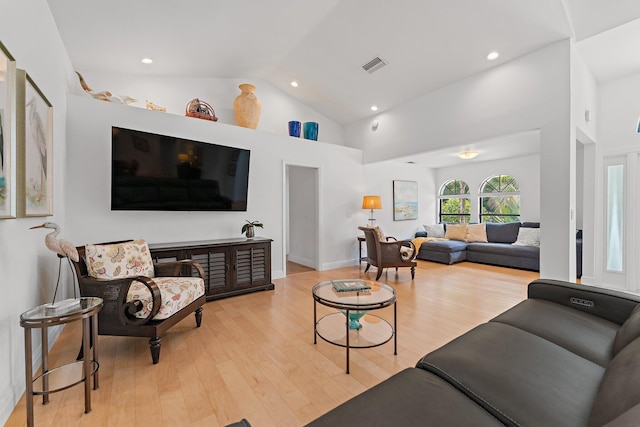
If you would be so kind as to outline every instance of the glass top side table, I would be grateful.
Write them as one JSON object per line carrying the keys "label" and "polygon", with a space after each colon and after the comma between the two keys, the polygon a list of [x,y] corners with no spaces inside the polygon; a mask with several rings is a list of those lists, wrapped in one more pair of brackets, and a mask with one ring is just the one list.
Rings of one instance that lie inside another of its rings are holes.
{"label": "glass top side table", "polygon": [[[93,389],[97,389],[99,385],[98,371],[99,365],[97,340],[98,320],[97,316],[103,305],[102,299],[93,297],[83,297],[78,299],[65,301],[66,304],[51,308],[51,304],[46,304],[36,307],[21,314],[20,319],[20,325],[24,328],[26,389],[25,396],[27,412],[27,426],[32,427],[34,423],[33,406],[33,395],[43,395],[43,404],[49,403],[49,394],[63,390],[83,382],[85,383],[85,413],[91,412],[91,389],[89,377],[93,377]],[[84,359],[79,362],[75,362],[49,369],[48,358],[48,337],[47,328],[54,326],[70,323],[75,321],[82,321],[82,344]],[[32,329],[41,329],[42,353],[42,373],[37,377],[33,379],[32,354]],[[57,382],[58,378],[64,378],[63,384],[50,385]],[[93,343],[93,351],[90,350]]]}
{"label": "glass top side table", "polygon": [[[394,338],[394,355],[397,355],[397,325],[396,292],[391,286],[377,282],[364,280],[364,282],[372,288],[366,292],[336,292],[331,281],[320,282],[313,287],[312,292],[314,300],[314,344],[316,344],[318,336],[328,343],[346,348],[346,373],[349,374],[349,352],[351,348],[369,348],[379,346]],[[394,306],[393,325],[384,319],[369,312],[390,306]],[[317,314],[317,304],[337,309],[338,312],[330,313],[318,319]]]}

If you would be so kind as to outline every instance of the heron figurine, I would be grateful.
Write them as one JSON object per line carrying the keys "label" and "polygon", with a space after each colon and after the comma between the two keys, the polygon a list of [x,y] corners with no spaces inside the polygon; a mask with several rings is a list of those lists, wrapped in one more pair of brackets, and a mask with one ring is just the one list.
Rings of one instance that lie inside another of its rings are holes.
{"label": "heron figurine", "polygon": [[[67,258],[69,265],[73,273],[73,268],[70,261],[79,262],[79,255],[77,250],[73,244],[67,240],[63,239],[58,239],[57,236],[60,232],[60,228],[56,223],[50,222],[45,222],[45,223],[29,228],[32,229],[42,228],[49,229],[55,230],[45,236],[45,244],[47,248],[58,255],[59,259],[59,268],[58,277],[54,293],[52,305],[55,305],[55,300],[60,280],[61,266],[62,258]],[[74,282],[74,297],[76,296],[75,281]]]}

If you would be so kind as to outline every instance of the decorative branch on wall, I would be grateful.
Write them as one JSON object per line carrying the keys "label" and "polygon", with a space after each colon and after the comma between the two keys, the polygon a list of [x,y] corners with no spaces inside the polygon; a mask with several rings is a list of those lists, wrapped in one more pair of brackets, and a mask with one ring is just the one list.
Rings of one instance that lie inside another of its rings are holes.
{"label": "decorative branch on wall", "polygon": [[129,104],[137,102],[137,100],[129,96],[125,95],[114,95],[109,91],[105,91],[97,92],[88,86],[83,77],[80,73],[76,71],[80,81],[81,86],[85,92],[89,94],[95,99],[110,102],[125,104]]}
{"label": "decorative branch on wall", "polygon": [[16,218],[16,173],[15,168],[16,160],[16,73],[15,60],[0,41],[0,219]]}
{"label": "decorative branch on wall", "polygon": [[53,108],[51,104],[30,77],[24,70],[17,70],[17,143],[18,147],[17,158],[18,171],[17,182],[18,201],[17,205],[19,217],[26,217],[49,216],[53,215]]}

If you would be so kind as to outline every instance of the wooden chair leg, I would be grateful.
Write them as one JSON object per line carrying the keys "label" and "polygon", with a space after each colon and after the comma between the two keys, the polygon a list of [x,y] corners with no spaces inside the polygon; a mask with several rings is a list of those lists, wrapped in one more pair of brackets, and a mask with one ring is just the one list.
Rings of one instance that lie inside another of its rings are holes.
{"label": "wooden chair leg", "polygon": [[366,273],[369,269],[371,265],[368,263],[367,264],[367,265],[364,271]]}
{"label": "wooden chair leg", "polygon": [[153,364],[157,364],[159,361],[161,342],[160,344],[161,338],[159,337],[154,337],[149,340],[150,348]]}
{"label": "wooden chair leg", "polygon": [[411,276],[412,280],[414,280],[415,274],[415,267],[411,267]]}
{"label": "wooden chair leg", "polygon": [[383,270],[383,268],[378,267],[376,279],[376,281],[379,280],[382,274]]}
{"label": "wooden chair leg", "polygon": [[202,314],[203,310],[201,306],[200,308],[196,309],[195,314],[196,323],[196,327],[198,327],[198,329],[201,325]]}

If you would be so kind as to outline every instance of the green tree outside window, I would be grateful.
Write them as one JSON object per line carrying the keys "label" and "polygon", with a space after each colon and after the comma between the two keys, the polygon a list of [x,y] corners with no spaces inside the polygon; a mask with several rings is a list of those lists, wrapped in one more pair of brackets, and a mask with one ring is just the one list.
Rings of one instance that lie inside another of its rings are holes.
{"label": "green tree outside window", "polygon": [[470,222],[470,210],[469,187],[464,181],[456,180],[452,180],[445,183],[441,188],[439,196],[439,220],[443,223],[466,223]]}
{"label": "green tree outside window", "polygon": [[507,223],[520,221],[520,195],[518,182],[512,177],[508,175],[496,175],[485,180],[481,186],[479,198],[480,204],[480,221],[484,222]]}

